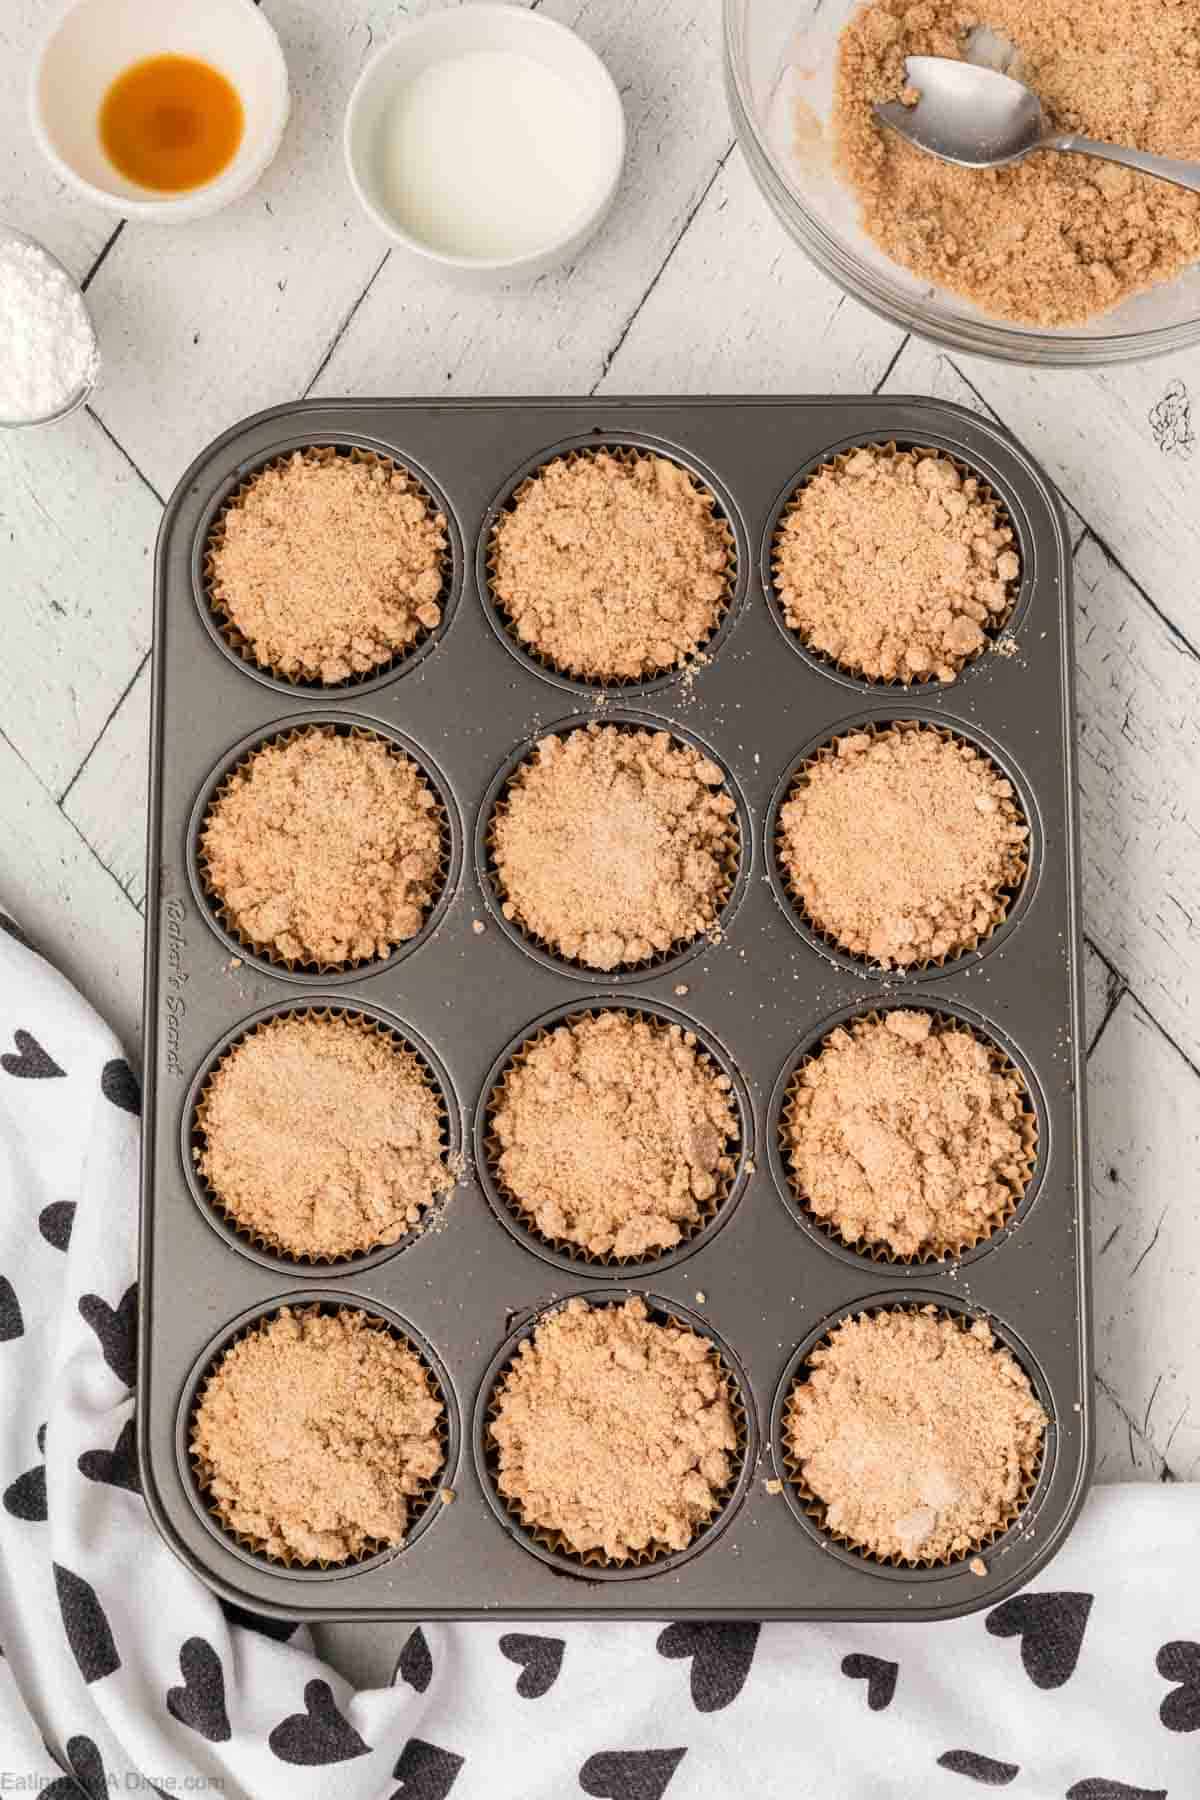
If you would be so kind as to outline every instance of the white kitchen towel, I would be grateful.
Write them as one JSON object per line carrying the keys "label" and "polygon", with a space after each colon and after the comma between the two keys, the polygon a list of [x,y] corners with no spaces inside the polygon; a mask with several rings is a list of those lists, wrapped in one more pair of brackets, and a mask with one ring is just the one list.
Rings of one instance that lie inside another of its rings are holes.
{"label": "white kitchen towel", "polygon": [[67,982],[12,933],[0,935],[0,1795],[220,1792],[253,1800],[563,1800],[581,1794],[617,1800],[964,1800],[988,1787],[1024,1800],[1198,1800],[1200,1780],[1200,1497],[1182,1485],[1100,1490],[1066,1548],[1030,1590],[977,1617],[937,1627],[771,1626],[702,1624],[575,1626],[430,1625],[408,1636],[395,1688],[357,1692],[314,1655],[307,1629],[252,1619],[220,1604],[160,1542],[139,1494],[133,1431],[138,1086],[115,1040]]}

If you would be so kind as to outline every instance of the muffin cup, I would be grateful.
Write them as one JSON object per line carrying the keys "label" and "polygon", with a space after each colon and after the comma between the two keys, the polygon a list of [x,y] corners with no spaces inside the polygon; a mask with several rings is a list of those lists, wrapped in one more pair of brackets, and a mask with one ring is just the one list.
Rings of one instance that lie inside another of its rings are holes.
{"label": "muffin cup", "polygon": [[[449,1379],[431,1348],[399,1317],[385,1314],[366,1302],[324,1291],[286,1295],[264,1307],[256,1307],[236,1320],[201,1353],[185,1384],[177,1422],[176,1450],[186,1489],[201,1520],[225,1545],[253,1563],[287,1570],[291,1576],[302,1579],[348,1575],[408,1551],[441,1512],[440,1494],[457,1461],[458,1427]],[[209,1380],[233,1345],[266,1328],[287,1307],[304,1318],[319,1314],[360,1313],[370,1328],[388,1334],[418,1358],[429,1380],[431,1390],[444,1409],[435,1432],[444,1454],[436,1476],[422,1482],[416,1493],[408,1497],[409,1519],[402,1541],[369,1540],[360,1552],[335,1561],[271,1552],[261,1540],[230,1528],[207,1493],[213,1470],[193,1447],[195,1414]]]}
{"label": "muffin cup", "polygon": [[[912,444],[867,436],[823,453],[791,481],[774,510],[763,542],[761,575],[771,612],[784,638],[821,673],[835,673],[845,683],[867,691],[925,694],[950,689],[1002,643],[1011,651],[1032,590],[1032,558],[1015,509],[982,470],[967,463],[950,447],[930,444]],[[806,489],[825,469],[844,469],[854,454],[861,449],[875,450],[894,460],[915,463],[928,454],[950,463],[964,480],[970,478],[979,482],[979,498],[996,506],[996,526],[1006,526],[1013,531],[1013,545],[1021,561],[1020,572],[1007,584],[1008,600],[1003,612],[992,616],[981,627],[986,641],[963,662],[949,682],[932,675],[909,678],[874,676],[811,645],[798,627],[788,624],[779,585],[779,558],[782,533],[787,520],[794,514]]]}
{"label": "muffin cup", "polygon": [[[577,1272],[581,1264],[627,1276],[660,1271],[692,1255],[724,1225],[744,1192],[753,1155],[753,1112],[745,1086],[727,1053],[698,1024],[679,1011],[657,1003],[633,1004],[601,997],[589,1003],[556,1009],[535,1021],[503,1050],[485,1079],[475,1125],[475,1164],[490,1205],[500,1220],[522,1244],[547,1260]],[[612,1253],[594,1254],[575,1241],[547,1236],[502,1181],[498,1167],[501,1148],[491,1124],[510,1072],[524,1063],[530,1051],[558,1027],[574,1025],[607,1012],[619,1012],[633,1020],[665,1028],[675,1026],[696,1036],[696,1051],[708,1069],[729,1078],[729,1096],[738,1120],[738,1137],[728,1141],[726,1154],[732,1163],[711,1200],[697,1203],[699,1218],[683,1226],[680,1243],[646,1257],[620,1257]]]}
{"label": "muffin cup", "polygon": [[[447,1074],[431,1049],[408,1027],[373,1005],[347,1006],[335,1000],[287,1003],[271,1006],[240,1024],[214,1048],[202,1065],[192,1085],[182,1116],[181,1156],[189,1188],[204,1217],[230,1245],[258,1263],[302,1277],[320,1278],[368,1269],[410,1247],[422,1236],[430,1220],[439,1217],[456,1180],[455,1167],[461,1160],[461,1137],[455,1112],[448,1098],[453,1092]],[[342,1019],[361,1025],[416,1061],[438,1105],[442,1149],[447,1166],[447,1183],[423,1210],[421,1220],[394,1239],[339,1256],[295,1252],[240,1223],[199,1170],[197,1157],[206,1144],[204,1114],[213,1078],[235,1050],[266,1026],[278,1019]]]}
{"label": "muffin cup", "polygon": [[[561,685],[599,697],[608,693],[627,695],[647,692],[684,678],[705,665],[719,650],[733,624],[746,585],[741,573],[744,563],[733,503],[723,492],[715,477],[669,445],[632,435],[627,439],[573,440],[541,454],[511,479],[489,509],[477,551],[477,580],[492,627],[514,656],[532,671]],[[727,551],[724,590],[712,629],[675,663],[650,669],[637,676],[593,675],[556,661],[522,639],[494,584],[498,553],[497,536],[502,518],[528,493],[542,473],[556,463],[572,464],[596,458],[604,453],[628,469],[651,457],[669,461],[688,475],[723,528]]]}
{"label": "muffin cup", "polygon": [[[207,779],[192,809],[187,838],[188,870],[193,893],[206,920],[233,955],[251,963],[265,973],[304,983],[325,983],[332,977],[345,981],[383,972],[424,944],[440,922],[455,887],[461,861],[461,845],[454,806],[447,783],[426,754],[395,728],[374,720],[350,714],[313,718],[292,716],[247,737],[234,747]],[[416,769],[433,795],[441,840],[440,856],[432,885],[434,894],[419,932],[395,944],[387,957],[365,958],[335,964],[284,958],[273,946],[260,943],[246,935],[210,882],[199,838],[211,809],[232,779],[263,748],[287,745],[313,733],[355,738],[379,738]]]}
{"label": "muffin cup", "polygon": [[[999,1041],[991,1028],[950,1003],[924,1004],[911,1000],[882,999],[867,1008],[849,1007],[824,1024],[786,1063],[771,1100],[771,1155],[776,1181],[792,1215],[824,1246],[858,1264],[865,1258],[886,1266],[899,1266],[916,1273],[947,1263],[970,1261],[1027,1214],[1035,1196],[1045,1162],[1043,1107],[1033,1076],[1013,1052]],[[933,1018],[932,1034],[953,1030],[968,1032],[988,1053],[992,1072],[1011,1075],[1019,1083],[1023,1100],[1023,1129],[1028,1164],[1020,1188],[986,1228],[963,1242],[932,1241],[913,1255],[903,1255],[882,1241],[848,1240],[834,1220],[816,1214],[791,1165],[790,1146],[786,1137],[787,1115],[804,1071],[822,1052],[835,1032],[861,1022],[878,1024],[893,1010],[917,1010]]]}
{"label": "muffin cup", "polygon": [[[651,1322],[690,1331],[710,1341],[728,1386],[738,1443],[730,1459],[735,1465],[720,1508],[681,1551],[663,1544],[632,1552],[625,1560],[610,1559],[601,1549],[575,1551],[560,1532],[526,1521],[518,1502],[501,1494],[498,1485],[499,1458],[491,1427],[499,1411],[499,1385],[514,1364],[519,1346],[548,1318],[568,1304],[564,1300],[527,1317],[501,1348],[484,1378],[476,1403],[474,1423],[475,1462],[484,1496],[505,1531],[539,1559],[565,1573],[591,1580],[627,1580],[670,1572],[706,1549],[728,1525],[744,1498],[757,1457],[757,1436],[749,1385],[742,1367],[722,1338],[699,1316],[673,1303],[642,1293]],[[610,1289],[585,1290],[577,1296],[593,1307],[615,1307],[634,1297],[634,1290]]]}
{"label": "muffin cup", "polygon": [[[681,727],[652,715],[625,711],[606,711],[601,718],[582,714],[551,726],[517,747],[488,787],[477,820],[475,843],[476,868],[480,886],[495,920],[511,941],[544,966],[592,983],[622,984],[668,973],[721,940],[747,886],[752,843],[750,817],[744,798],[725,761],[710,746]],[[726,857],[723,886],[716,903],[716,917],[712,926],[640,961],[605,970],[561,954],[544,939],[504,913],[506,896],[495,858],[494,831],[496,818],[519,771],[532,760],[539,743],[549,736],[564,737],[598,723],[627,732],[667,733],[676,743],[694,749],[722,770],[724,788],[736,805],[729,821],[737,840]]]}
{"label": "muffin cup", "polygon": [[[237,667],[283,692],[334,697],[368,691],[405,672],[425,655],[446,630],[458,594],[461,556],[450,510],[424,472],[382,450],[361,442],[290,443],[249,469],[240,469],[234,482],[225,486],[211,504],[196,540],[193,563],[193,583],[202,619],[217,645]],[[314,676],[292,675],[263,660],[233,622],[218,592],[213,555],[224,539],[227,516],[243,502],[263,473],[285,468],[297,453],[324,464],[340,459],[404,476],[432,514],[446,520],[440,563],[442,585],[437,600],[442,616],[436,627],[418,626],[411,640],[370,668],[329,684]]]}
{"label": "muffin cup", "polygon": [[[936,1576],[962,1568],[967,1561],[986,1552],[1003,1553],[1031,1523],[1030,1511],[1047,1484],[1054,1460],[1055,1419],[1046,1384],[1023,1345],[996,1318],[941,1295],[932,1300],[902,1295],[871,1298],[848,1306],[822,1324],[792,1355],[777,1391],[772,1416],[773,1457],[784,1482],[785,1497],[794,1516],[825,1549],[882,1574],[900,1575],[905,1579]],[[953,1556],[907,1558],[897,1553],[886,1557],[827,1525],[826,1504],[808,1488],[799,1459],[791,1451],[788,1438],[795,1390],[808,1379],[814,1351],[828,1345],[836,1328],[851,1320],[893,1312],[907,1312],[914,1316],[934,1312],[964,1332],[983,1317],[1000,1348],[1008,1350],[1031,1382],[1032,1391],[1048,1417],[1037,1462],[1025,1478],[1016,1501],[1000,1525]]]}
{"label": "muffin cup", "polygon": [[[896,718],[886,715],[849,722],[800,755],[788,768],[777,788],[768,813],[765,832],[772,883],[783,909],[800,931],[823,954],[857,972],[885,973],[890,979],[909,980],[925,975],[945,974],[989,947],[997,932],[1014,920],[1032,892],[1035,851],[1033,811],[1024,797],[1023,785],[974,733],[944,724],[935,716]],[[915,731],[933,731],[943,740],[973,750],[995,775],[1011,785],[1015,793],[1008,804],[1029,835],[1019,855],[1020,873],[997,892],[993,919],[985,932],[975,932],[937,958],[922,958],[903,965],[882,964],[846,948],[838,937],[816,920],[808,910],[785,865],[782,810],[813,766],[838,759],[837,744],[849,736],[883,737]]]}

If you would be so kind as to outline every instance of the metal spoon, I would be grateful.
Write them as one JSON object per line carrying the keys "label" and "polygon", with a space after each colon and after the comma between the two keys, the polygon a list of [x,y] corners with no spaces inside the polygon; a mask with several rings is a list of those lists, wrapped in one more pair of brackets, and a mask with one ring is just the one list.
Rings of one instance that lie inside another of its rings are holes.
{"label": "metal spoon", "polygon": [[921,97],[913,107],[898,101],[875,105],[875,117],[919,148],[943,160],[974,169],[1015,164],[1039,149],[1076,152],[1108,160],[1200,193],[1200,162],[1169,158],[1053,131],[1036,94],[1021,82],[986,66],[934,56],[911,56],[906,61],[907,79]]}

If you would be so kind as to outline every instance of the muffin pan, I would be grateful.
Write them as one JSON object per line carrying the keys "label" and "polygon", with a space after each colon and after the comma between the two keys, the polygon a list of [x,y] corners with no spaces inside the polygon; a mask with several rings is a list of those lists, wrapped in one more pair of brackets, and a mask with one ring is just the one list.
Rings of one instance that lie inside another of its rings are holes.
{"label": "muffin pan", "polygon": [[[240,423],[199,456],[168,505],[157,551],[147,965],[138,1414],[143,1487],[155,1521],[178,1555],[219,1593],[249,1609],[292,1619],[557,1618],[940,1619],[991,1605],[1032,1578],[1063,1540],[1085,1495],[1092,1448],[1069,541],[1048,482],[1011,437],[969,413],[931,400],[863,399],[298,403]],[[492,1489],[486,1424],[494,1379],[541,1311],[577,1293],[605,1301],[629,1292],[710,1334],[737,1375],[745,1406],[745,1454],[725,1508],[687,1551],[610,1574],[533,1543]],[[848,1311],[915,1303],[986,1315],[1020,1360],[1050,1418],[1038,1480],[1017,1522],[976,1563],[891,1568],[832,1543],[787,1476],[779,1422],[806,1353]],[[455,1501],[429,1505],[406,1545],[336,1569],[289,1569],[237,1543],[208,1514],[185,1451],[192,1400],[220,1345],[283,1303],[357,1306],[403,1333],[434,1367],[447,1404],[447,1461],[439,1480]],[[464,1154],[463,1177],[424,1228],[365,1256],[314,1265],[271,1254],[228,1227],[190,1168],[196,1099],[222,1051],[259,1020],[285,1007],[361,1012],[404,1037],[435,1075],[446,1101],[446,1147]],[[900,1002],[957,1017],[994,1041],[1023,1073],[1038,1124],[1036,1176],[1012,1220],[959,1261],[884,1263],[833,1240],[803,1214],[778,1153],[778,1113],[797,1062],[841,1019]],[[632,1266],[592,1261],[542,1241],[508,1209],[487,1168],[487,1103],[508,1056],[549,1022],[610,1005],[683,1023],[731,1075],[743,1128],[737,1175],[710,1224],[675,1249]],[[557,957],[502,919],[487,848],[490,804],[538,737],[590,719],[670,730],[714,756],[736,800],[742,850],[716,937],[606,976]],[[776,864],[774,818],[796,768],[842,731],[913,719],[976,742],[1011,779],[1030,826],[1029,867],[1001,925],[971,953],[905,974],[874,969],[824,942],[798,914]],[[820,462],[860,442],[940,449],[983,477],[1017,532],[1023,574],[1003,639],[946,686],[871,684],[808,656],[781,623],[768,587],[773,529],[792,489]],[[445,880],[424,929],[386,959],[328,970],[275,963],[239,942],[206,892],[195,841],[211,792],[256,743],[316,723],[385,733],[429,775],[444,808]],[[604,689],[543,668],[517,646],[487,590],[487,548],[497,509],[540,463],[577,447],[649,447],[686,465],[715,496],[736,548],[730,607],[696,667]],[[401,462],[446,511],[448,550],[442,624],[383,676],[332,688],[282,681],[241,658],[223,640],[205,594],[205,542],[223,500],[273,458],[308,445],[356,448]]]}

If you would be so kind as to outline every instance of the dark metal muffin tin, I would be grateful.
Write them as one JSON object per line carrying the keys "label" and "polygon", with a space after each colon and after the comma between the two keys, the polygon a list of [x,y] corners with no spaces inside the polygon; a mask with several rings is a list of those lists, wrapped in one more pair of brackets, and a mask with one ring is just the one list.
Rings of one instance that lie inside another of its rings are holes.
{"label": "dark metal muffin tin", "polygon": [[[259,1612],[321,1620],[495,1617],[937,1619],[985,1607],[1030,1580],[1061,1543],[1084,1498],[1092,1450],[1069,541],[1047,480],[1007,433],[938,401],[875,399],[317,402],[277,408],[234,427],[199,456],[169,503],[158,543],[147,924],[146,1059],[138,1412],[143,1486],[158,1527],[183,1560],[222,1595]],[[490,1480],[481,1434],[490,1372],[538,1310],[569,1296],[617,1289],[702,1319],[746,1375],[752,1469],[697,1551],[612,1578],[545,1559],[480,1487]],[[1035,1495],[1015,1527],[972,1568],[893,1569],[830,1545],[780,1492],[779,1406],[798,1351],[845,1311],[881,1303],[937,1302],[991,1315],[1027,1370],[1051,1420]],[[293,1572],[240,1549],[206,1514],[186,1461],[186,1422],[205,1350],[257,1312],[313,1298],[378,1310],[431,1350],[448,1391],[451,1504],[431,1509],[407,1547],[343,1569]],[[561,1257],[502,1218],[469,1160],[490,1072],[504,1051],[548,1015],[604,1000],[688,1019],[738,1074],[753,1153],[715,1223],[688,1246],[636,1271]],[[384,1253],[319,1267],[258,1254],[218,1220],[187,1171],[191,1100],[214,1055],[256,1014],[321,1004],[376,1009],[410,1036],[447,1087],[449,1141],[467,1147],[468,1167],[436,1227]],[[959,1264],[889,1265],[846,1251],[802,1224],[775,1148],[781,1075],[840,1016],[898,998],[958,1013],[995,1037],[1028,1074],[1040,1125],[1036,1187],[1009,1228]],[[484,803],[518,748],[579,715],[641,720],[694,736],[731,774],[743,831],[742,865],[719,942],[611,978],[554,960],[502,925],[487,866]],[[451,839],[449,881],[430,928],[386,963],[321,975],[277,968],[223,936],[196,874],[192,841],[211,778],[248,739],[316,719],[384,726],[443,777]],[[914,718],[942,724],[982,743],[1012,777],[1031,824],[1030,872],[1005,924],[978,952],[904,978],[836,956],[800,923],[775,869],[768,817],[799,754],[862,722]],[[801,652],[764,595],[771,529],[796,478],[824,456],[859,442],[939,447],[979,471],[1010,512],[1024,567],[1009,632],[1015,654],[985,654],[949,686],[902,688],[854,681]],[[693,468],[715,493],[736,538],[738,574],[730,612],[697,672],[608,690],[553,675],[516,651],[480,580],[494,510],[531,468],[563,448],[610,443],[658,448]],[[205,531],[223,494],[268,459],[308,445],[359,444],[396,457],[446,505],[452,570],[443,624],[385,679],[323,690],[262,677],[214,634],[199,583]]]}

